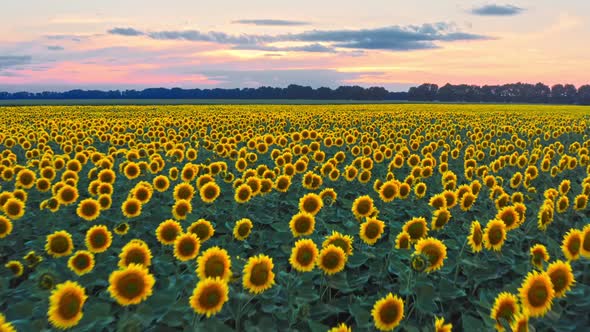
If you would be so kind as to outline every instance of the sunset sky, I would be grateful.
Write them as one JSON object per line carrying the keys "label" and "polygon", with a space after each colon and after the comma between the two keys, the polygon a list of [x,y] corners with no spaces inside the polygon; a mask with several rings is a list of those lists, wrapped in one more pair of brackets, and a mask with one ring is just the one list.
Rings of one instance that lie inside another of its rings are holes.
{"label": "sunset sky", "polygon": [[590,0],[516,0],[511,2],[418,0],[412,1],[389,0],[339,1],[300,0],[296,1],[256,0],[247,1],[143,0],[112,0],[90,1],[58,0],[20,0],[3,2],[0,17],[0,91],[60,91],[72,89],[139,89],[147,87],[222,88],[270,86],[284,87],[291,83],[315,87],[347,85],[382,86],[395,91],[425,82],[438,83],[499,84],[517,82],[572,83],[578,86],[590,82]]}

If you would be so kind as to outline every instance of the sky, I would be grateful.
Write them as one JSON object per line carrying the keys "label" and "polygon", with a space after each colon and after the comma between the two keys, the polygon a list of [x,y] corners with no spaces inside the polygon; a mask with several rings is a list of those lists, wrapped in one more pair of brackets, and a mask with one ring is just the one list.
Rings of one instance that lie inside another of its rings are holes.
{"label": "sky", "polygon": [[345,1],[339,0],[300,0],[296,1],[252,0],[197,1],[193,0],[112,0],[90,1],[62,0],[21,0],[3,2],[0,20],[0,91],[61,91],[73,89],[140,89],[150,87],[215,88],[236,88],[266,86],[285,87],[290,84],[335,87],[342,85],[381,86],[396,92],[425,82],[440,84],[499,84],[520,82],[553,84],[570,83],[579,86],[590,82],[590,0],[512,0],[508,1],[384,0]]}

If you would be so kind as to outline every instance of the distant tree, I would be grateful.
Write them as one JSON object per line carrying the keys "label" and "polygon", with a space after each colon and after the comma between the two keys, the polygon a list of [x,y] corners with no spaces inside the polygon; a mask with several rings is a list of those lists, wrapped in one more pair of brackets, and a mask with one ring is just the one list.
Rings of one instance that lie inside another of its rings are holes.
{"label": "distant tree", "polygon": [[580,104],[585,105],[590,105],[590,85],[583,85],[578,88],[577,98],[577,102]]}

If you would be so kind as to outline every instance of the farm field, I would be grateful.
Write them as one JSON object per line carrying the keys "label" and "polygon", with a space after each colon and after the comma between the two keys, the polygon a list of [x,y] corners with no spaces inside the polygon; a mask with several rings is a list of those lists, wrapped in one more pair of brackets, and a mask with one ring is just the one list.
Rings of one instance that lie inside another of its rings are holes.
{"label": "farm field", "polygon": [[0,109],[0,331],[35,331],[69,329],[77,331],[337,331],[588,331],[590,324],[590,220],[588,197],[590,193],[590,108],[574,106],[404,104],[357,104],[353,105],[195,105],[19,106]]}

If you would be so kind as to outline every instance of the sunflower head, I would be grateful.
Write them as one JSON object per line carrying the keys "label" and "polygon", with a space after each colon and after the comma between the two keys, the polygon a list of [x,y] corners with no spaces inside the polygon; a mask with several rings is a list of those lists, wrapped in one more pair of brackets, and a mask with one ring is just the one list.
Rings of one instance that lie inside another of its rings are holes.
{"label": "sunflower head", "polygon": [[414,242],[426,236],[429,230],[425,218],[421,217],[415,217],[405,223],[402,229],[404,232],[408,233],[412,242]]}
{"label": "sunflower head", "polygon": [[311,235],[315,228],[315,219],[314,215],[306,212],[299,212],[292,217],[289,223],[289,226],[294,237],[306,235]]}
{"label": "sunflower head", "polygon": [[15,277],[19,277],[23,275],[24,269],[23,265],[20,261],[14,260],[12,260],[7,262],[4,266],[9,270],[10,270],[14,278]]}
{"label": "sunflower head", "polygon": [[208,316],[209,317],[218,313],[222,308],[224,304],[229,299],[228,295],[229,291],[227,283],[219,278],[207,278],[198,282],[189,301],[190,305],[196,313]]}
{"label": "sunflower head", "polygon": [[341,324],[328,330],[328,332],[352,332],[352,328],[348,326],[344,323],[341,323]]}
{"label": "sunflower head", "polygon": [[347,256],[351,256],[353,253],[353,248],[352,244],[354,239],[349,235],[345,235],[340,233],[336,231],[332,231],[331,235],[327,236],[322,244],[322,247],[325,248],[330,245],[333,245],[341,248]]}
{"label": "sunflower head", "polygon": [[530,248],[530,250],[531,262],[535,268],[539,269],[543,269],[543,263],[549,261],[550,257],[547,250],[545,246],[541,244],[537,244]]}
{"label": "sunflower head", "polygon": [[200,188],[199,193],[201,198],[203,202],[208,203],[213,203],[219,196],[221,192],[219,185],[213,181],[212,181],[205,184]]}
{"label": "sunflower head", "polygon": [[179,222],[169,219],[160,223],[155,232],[156,234],[157,240],[161,243],[165,245],[172,245],[176,239],[182,232],[182,227]]}
{"label": "sunflower head", "polygon": [[236,239],[240,241],[242,241],[246,239],[250,234],[252,230],[253,226],[253,224],[251,220],[247,218],[243,218],[237,221],[236,221],[235,225],[233,229],[233,234]]}
{"label": "sunflower head", "polygon": [[391,331],[400,323],[404,316],[404,301],[396,295],[389,293],[388,295],[375,302],[371,312],[376,328],[382,331]]}
{"label": "sunflower head", "polygon": [[482,250],[483,244],[483,234],[480,223],[477,221],[473,221],[470,228],[470,233],[468,236],[468,243],[474,253],[479,252]]}
{"label": "sunflower head", "polygon": [[142,206],[141,201],[136,198],[131,197],[126,199],[122,204],[121,208],[123,215],[128,218],[132,218],[141,215],[142,210]]}
{"label": "sunflower head", "polygon": [[370,245],[374,245],[381,237],[384,231],[385,225],[386,224],[382,221],[374,218],[370,218],[365,222],[360,225],[359,235],[362,240],[366,243]]}
{"label": "sunflower head", "polygon": [[586,258],[590,258],[590,225],[587,225],[583,228],[581,238],[582,236],[582,241],[580,249],[580,255],[581,255]]}
{"label": "sunflower head", "polygon": [[436,210],[433,214],[432,220],[431,222],[431,226],[433,230],[439,230],[443,228],[448,222],[452,216],[450,212],[447,208],[442,208],[438,210]]}
{"label": "sunflower head", "polygon": [[401,231],[396,237],[395,244],[395,248],[398,249],[410,249],[411,238],[410,234],[405,231]]}
{"label": "sunflower head", "polygon": [[483,241],[485,248],[489,250],[500,251],[506,239],[506,226],[502,220],[494,219],[489,221],[485,228],[483,237]]}
{"label": "sunflower head", "polygon": [[328,275],[332,275],[343,270],[347,261],[347,256],[342,248],[334,245],[333,244],[329,244],[321,250],[317,258],[317,265],[324,273]]}
{"label": "sunflower head", "polygon": [[446,247],[443,242],[435,238],[429,237],[421,239],[416,243],[415,248],[415,253],[420,255],[421,254],[426,256],[428,261],[428,267],[426,267],[425,272],[429,273],[437,270],[442,267],[447,256],[447,252]]}
{"label": "sunflower head", "polygon": [[198,236],[192,233],[184,233],[177,236],[174,242],[174,255],[177,259],[181,261],[185,261],[190,260],[196,258],[199,252],[201,245],[200,241]]}
{"label": "sunflower head", "polygon": [[414,253],[411,257],[411,265],[412,269],[418,272],[423,272],[428,267],[429,263],[428,257],[426,256],[427,255]]}
{"label": "sunflower head", "polygon": [[206,241],[211,238],[215,234],[215,230],[210,221],[203,219],[199,219],[192,223],[187,229],[187,233],[194,233],[199,239],[202,243]]}
{"label": "sunflower head", "polygon": [[49,255],[56,258],[70,255],[72,252],[74,247],[71,234],[66,231],[57,231],[47,236],[46,240],[45,249]]}
{"label": "sunflower head", "polygon": [[244,287],[251,293],[258,294],[272,287],[275,283],[275,275],[273,271],[274,265],[271,257],[262,254],[249,258],[247,263],[244,267],[243,274],[243,278],[242,282]]}
{"label": "sunflower head", "polygon": [[152,295],[152,292],[155,282],[154,278],[143,265],[133,264],[129,264],[128,266],[122,269],[112,272],[109,277],[109,285],[108,290],[112,298],[114,298],[121,306],[126,306],[140,303]]}
{"label": "sunflower head", "polygon": [[301,212],[305,212],[310,214],[314,216],[318,213],[323,206],[323,201],[319,195],[313,193],[309,193],[301,197],[299,201],[299,209]]}
{"label": "sunflower head", "polygon": [[132,264],[140,265],[148,268],[151,264],[152,254],[150,249],[144,241],[137,239],[133,239],[126,244],[122,249],[119,255],[119,261],[118,265],[120,268],[124,268]]}
{"label": "sunflower head", "polygon": [[250,186],[249,185],[244,183],[237,187],[235,190],[234,198],[237,203],[244,203],[248,202],[251,198],[253,194],[253,192]]}
{"label": "sunflower head", "polygon": [[569,291],[575,282],[575,280],[570,263],[559,260],[548,265],[547,272],[551,280],[555,293],[555,297],[564,297],[566,292]]}
{"label": "sunflower head", "polygon": [[122,236],[123,235],[127,234],[127,231],[128,233],[130,227],[128,223],[124,222],[122,223],[120,223],[115,226],[114,231],[117,234]]}
{"label": "sunflower head", "polygon": [[90,272],[94,268],[95,264],[94,254],[92,252],[84,250],[79,250],[70,257],[68,261],[68,268],[80,276]]}
{"label": "sunflower head", "polygon": [[9,218],[0,215],[0,239],[4,238],[10,234],[12,234],[11,233],[13,229],[13,225]]}
{"label": "sunflower head", "polygon": [[67,281],[57,286],[51,293],[49,300],[48,318],[50,323],[55,327],[61,329],[66,329],[77,325],[83,316],[82,309],[87,297],[85,293],[85,289],[76,282]]}
{"label": "sunflower head", "polygon": [[362,196],[358,197],[354,200],[352,207],[352,211],[354,215],[358,219],[370,216],[373,211],[374,207],[374,205],[373,201],[371,197],[367,195]]}
{"label": "sunflower head", "polygon": [[292,267],[296,270],[300,272],[307,272],[312,271],[315,266],[318,255],[318,249],[314,242],[310,239],[302,239],[297,241],[292,249],[289,261]]}
{"label": "sunflower head", "polygon": [[112,242],[112,234],[105,225],[95,225],[90,228],[86,233],[85,239],[85,243],[89,251],[93,253],[100,253],[104,252],[111,246]]}
{"label": "sunflower head", "polygon": [[547,273],[543,272],[536,272],[529,272],[529,273],[519,289],[519,293],[524,312],[531,317],[538,317],[543,316],[551,309],[552,303],[555,293],[551,279]]}
{"label": "sunflower head", "polygon": [[499,331],[504,331],[503,323],[510,324],[512,323],[515,317],[520,311],[518,303],[518,299],[516,295],[505,292],[501,292],[496,298],[490,315],[492,319],[496,320],[496,329]]}
{"label": "sunflower head", "polygon": [[226,250],[219,247],[212,247],[203,252],[197,259],[197,274],[201,280],[209,278],[220,278],[222,281],[229,282],[232,275],[231,268],[231,260],[229,255]]}
{"label": "sunflower head", "polygon": [[579,259],[580,255],[581,245],[582,247],[583,234],[581,230],[575,229],[571,229],[564,235],[561,248],[564,255],[568,260],[575,260]]}
{"label": "sunflower head", "polygon": [[442,317],[436,317],[435,322],[435,332],[451,332],[452,330],[452,326],[454,326],[450,323],[445,324],[445,319]]}

